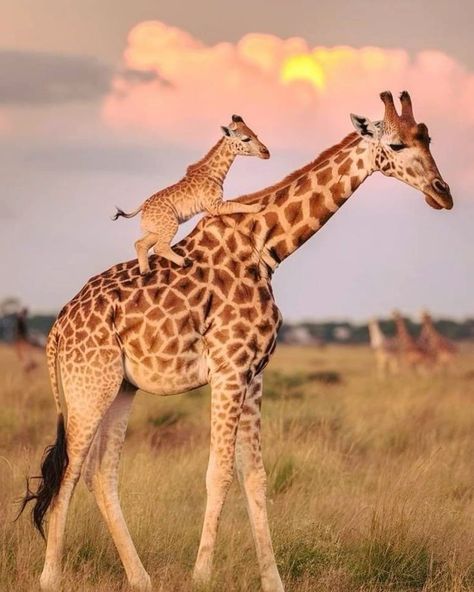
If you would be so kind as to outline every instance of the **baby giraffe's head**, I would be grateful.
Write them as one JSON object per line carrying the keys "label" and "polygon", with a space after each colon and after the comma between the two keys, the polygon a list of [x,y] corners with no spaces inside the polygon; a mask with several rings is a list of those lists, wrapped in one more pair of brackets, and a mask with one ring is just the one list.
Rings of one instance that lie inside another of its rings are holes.
{"label": "baby giraffe's head", "polygon": [[411,100],[408,92],[404,91],[400,94],[401,110],[400,116],[395,107],[392,94],[387,91],[381,93],[380,97],[386,107],[383,121],[372,122],[368,118],[355,115],[351,115],[352,122],[360,135],[374,147],[374,167],[385,175],[394,177],[421,191],[424,195],[427,203],[435,209],[452,209],[453,201],[448,184],[443,180],[430,151],[430,138],[427,126],[423,123],[417,124],[414,118]]}
{"label": "baby giraffe's head", "polygon": [[256,156],[263,159],[267,159],[271,156],[268,148],[259,140],[257,136],[245,123],[241,116],[233,114],[231,123],[227,126],[222,126],[225,140],[233,150],[236,155],[251,156]]}

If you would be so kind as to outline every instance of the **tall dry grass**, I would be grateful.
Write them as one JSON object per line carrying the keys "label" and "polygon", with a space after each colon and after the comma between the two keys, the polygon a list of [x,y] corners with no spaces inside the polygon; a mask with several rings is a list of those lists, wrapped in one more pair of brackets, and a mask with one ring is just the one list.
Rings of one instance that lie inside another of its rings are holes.
{"label": "tall dry grass", "polygon": [[[453,374],[419,377],[405,374],[382,381],[376,377],[370,352],[362,348],[329,348],[322,350],[279,347],[267,374],[263,414],[265,460],[269,477],[269,513],[278,562],[288,591],[301,592],[411,591],[458,592],[474,590],[474,375],[471,371],[474,351],[465,349]],[[207,389],[184,396],[166,398],[138,395],[128,433],[121,473],[121,498],[130,529],[156,591],[190,591],[190,573],[197,550],[205,500],[204,480],[208,450],[209,400]],[[25,516],[14,524],[15,502],[22,492],[26,473],[37,473],[42,450],[55,434],[55,414],[44,366],[28,378],[22,376],[12,351],[0,349],[0,591],[36,591],[45,546]],[[73,501],[67,529],[64,590],[111,592],[127,589],[122,567],[91,495],[80,483]],[[257,565],[242,496],[234,484],[225,508],[219,535],[213,590],[230,592],[259,590]]]}

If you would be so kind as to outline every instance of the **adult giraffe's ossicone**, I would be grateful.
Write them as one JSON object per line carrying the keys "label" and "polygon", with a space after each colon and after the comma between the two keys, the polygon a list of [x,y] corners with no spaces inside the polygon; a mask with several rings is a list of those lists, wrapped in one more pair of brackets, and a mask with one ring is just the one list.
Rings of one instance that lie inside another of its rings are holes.
{"label": "adult giraffe's ossicone", "polygon": [[[41,577],[42,590],[57,590],[60,585],[61,563],[66,515],[72,492],[82,470],[116,544],[131,586],[137,590],[151,590],[150,579],[137,554],[122,514],[117,491],[118,464],[133,396],[137,388],[159,395],[178,393],[209,383],[212,389],[211,446],[206,482],[208,496],[201,542],[194,572],[195,581],[207,582],[210,577],[219,517],[233,473],[234,460],[246,496],[264,592],[281,592],[283,588],[274,557],[266,513],[265,473],[260,446],[260,408],[262,393],[262,373],[274,349],[281,318],[272,293],[271,278],[276,266],[312,236],[338,209],[369,175],[378,170],[405,181],[426,194],[431,205],[451,208],[452,198],[430,154],[426,126],[414,124],[408,94],[402,94],[402,116],[398,116],[389,93],[381,94],[386,108],[384,122],[373,123],[365,118],[353,116],[357,131],[272,187],[238,199],[242,203],[263,205],[261,213],[205,218],[174,250],[194,261],[190,268],[180,268],[165,260],[152,257],[152,274],[141,277],[136,260],[120,264],[89,280],[81,291],[61,312],[49,336],[47,354],[50,374],[59,416],[58,441],[45,458],[42,484],[36,495],[35,521],[41,526],[47,507],[51,505],[45,565]],[[63,447],[63,423],[59,399],[61,385],[67,410],[66,443]]]}

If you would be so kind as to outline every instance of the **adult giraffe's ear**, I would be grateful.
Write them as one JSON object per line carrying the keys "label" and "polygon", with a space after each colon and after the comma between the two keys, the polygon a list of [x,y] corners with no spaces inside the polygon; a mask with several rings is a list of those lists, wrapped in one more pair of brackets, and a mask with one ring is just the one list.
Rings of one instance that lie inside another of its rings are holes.
{"label": "adult giraffe's ear", "polygon": [[379,131],[377,127],[374,122],[365,117],[353,114],[351,114],[350,117],[355,129],[360,135],[366,139],[375,139],[378,137]]}
{"label": "adult giraffe's ear", "polygon": [[234,130],[232,130],[228,127],[224,126],[221,126],[221,129],[224,135],[228,137],[234,136],[236,135]]}

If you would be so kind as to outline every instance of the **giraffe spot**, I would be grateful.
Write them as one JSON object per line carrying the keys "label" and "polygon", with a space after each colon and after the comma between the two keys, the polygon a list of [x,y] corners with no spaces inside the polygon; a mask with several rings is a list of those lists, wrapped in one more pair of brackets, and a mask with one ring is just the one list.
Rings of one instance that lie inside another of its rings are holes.
{"label": "giraffe spot", "polygon": [[359,169],[363,169],[364,167],[364,162],[360,157],[357,161],[357,168]]}
{"label": "giraffe spot", "polygon": [[163,302],[163,307],[171,311],[181,308],[183,304],[183,300],[174,290],[170,290],[165,298]]}
{"label": "giraffe spot", "polygon": [[259,287],[258,289],[259,299],[261,303],[265,305],[270,301],[273,299],[271,292],[265,287]]}
{"label": "giraffe spot", "polygon": [[327,208],[324,203],[323,195],[320,193],[314,193],[310,200],[310,216],[315,219],[319,221],[324,221],[330,217],[331,213]]}
{"label": "giraffe spot", "polygon": [[313,235],[314,231],[309,225],[305,225],[298,229],[298,230],[296,234],[296,246],[299,247],[302,245]]}
{"label": "giraffe spot", "polygon": [[296,196],[300,196],[305,194],[311,190],[312,185],[312,181],[310,176],[308,175],[304,175],[306,176],[301,177],[297,180],[295,190],[295,194]]}
{"label": "giraffe spot", "polygon": [[250,307],[242,307],[240,310],[241,316],[251,323],[254,323],[257,318],[257,312],[253,306],[248,306]]}
{"label": "giraffe spot", "polygon": [[290,204],[285,208],[284,212],[286,219],[291,226],[298,222],[302,220],[303,216],[303,212],[300,204],[296,202]]}
{"label": "giraffe spot", "polygon": [[339,166],[338,170],[338,174],[341,175],[347,175],[349,174],[352,163],[352,158],[348,158]]}
{"label": "giraffe spot", "polygon": [[347,156],[347,151],[342,151],[337,155],[336,155],[334,159],[335,163],[339,164],[342,163]]}
{"label": "giraffe spot", "polygon": [[226,271],[222,269],[216,269],[214,276],[214,286],[220,289],[223,294],[227,295],[231,286],[233,282],[233,277]]}
{"label": "giraffe spot", "polygon": [[246,283],[239,282],[235,284],[233,296],[233,301],[237,303],[242,303],[251,301],[253,298],[253,294],[254,292],[253,287]]}
{"label": "giraffe spot", "polygon": [[250,358],[250,354],[245,350],[236,358],[235,363],[240,366],[243,366],[249,362]]}
{"label": "giraffe spot", "polygon": [[406,172],[409,176],[414,177],[416,176],[414,171],[413,168],[409,167],[407,167],[406,170]]}
{"label": "giraffe spot", "polygon": [[284,187],[275,192],[275,204],[279,206],[283,205],[284,202],[288,199],[290,187],[288,185]]}
{"label": "giraffe spot", "polygon": [[266,335],[272,332],[273,330],[273,325],[269,321],[265,321],[257,325],[257,329],[262,335]]}
{"label": "giraffe spot", "polygon": [[165,337],[170,337],[174,335],[175,333],[175,329],[173,320],[169,318],[165,318],[163,322],[161,324],[159,328],[160,332],[162,332]]}
{"label": "giraffe spot", "polygon": [[165,348],[163,349],[163,353],[167,354],[172,356],[177,354],[179,350],[179,343],[180,343],[178,338],[173,338],[167,343]]}
{"label": "giraffe spot", "polygon": [[145,331],[143,336],[145,344],[146,349],[150,351],[154,351],[156,343],[158,339],[158,332],[156,327],[151,324],[145,324]]}
{"label": "giraffe spot", "polygon": [[177,289],[179,292],[184,293],[188,292],[194,285],[189,278],[185,277],[178,280],[178,281],[173,284],[173,288]]}
{"label": "giraffe spot", "polygon": [[196,280],[200,282],[207,283],[209,275],[209,269],[206,267],[198,265],[194,270],[194,276]]}
{"label": "giraffe spot", "polygon": [[233,326],[232,330],[235,337],[235,338],[239,339],[244,340],[248,334],[249,330],[249,326],[246,324],[240,321]]}
{"label": "giraffe spot", "polygon": [[345,192],[345,188],[343,183],[339,182],[331,186],[329,189],[333,199],[334,203],[339,206],[343,204],[346,199]]}
{"label": "giraffe spot", "polygon": [[87,326],[93,331],[95,328],[101,324],[102,320],[98,315],[94,314],[92,314],[89,318],[87,322]]}
{"label": "giraffe spot", "polygon": [[258,265],[254,264],[253,264],[246,267],[246,276],[256,282],[260,280],[260,271]]}
{"label": "giraffe spot", "polygon": [[230,252],[232,253],[236,252],[237,248],[237,242],[234,235],[232,235],[228,238],[227,242],[227,246]]}
{"label": "giraffe spot", "polygon": [[351,176],[350,182],[351,184],[351,191],[353,192],[359,187],[361,183],[360,179],[356,174],[355,176]]}
{"label": "giraffe spot", "polygon": [[235,318],[236,314],[236,312],[233,306],[226,304],[221,312],[221,317],[223,321],[225,324],[229,323]]}
{"label": "giraffe spot", "polygon": [[327,167],[321,171],[316,174],[317,182],[319,185],[324,186],[330,181],[333,175],[333,173],[331,167]]}
{"label": "giraffe spot", "polygon": [[103,296],[99,294],[96,299],[95,301],[95,305],[94,307],[97,312],[99,315],[104,313],[107,305],[107,301],[106,300]]}

